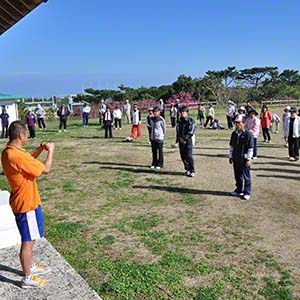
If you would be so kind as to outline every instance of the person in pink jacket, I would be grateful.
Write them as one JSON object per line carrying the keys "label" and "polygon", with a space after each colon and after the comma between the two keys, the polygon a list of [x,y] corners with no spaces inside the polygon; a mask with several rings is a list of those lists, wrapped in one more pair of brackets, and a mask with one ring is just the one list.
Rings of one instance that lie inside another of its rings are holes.
{"label": "person in pink jacket", "polygon": [[265,143],[271,143],[270,126],[272,118],[272,113],[269,111],[267,106],[263,104],[260,116],[261,124],[264,140]]}
{"label": "person in pink jacket", "polygon": [[245,124],[245,128],[249,131],[253,138],[254,143],[253,152],[253,159],[257,159],[257,148],[258,144],[257,142],[259,134],[260,125],[260,121],[257,117],[258,113],[257,114],[256,110],[252,109],[253,110],[249,110],[248,115],[249,117],[246,119]]}

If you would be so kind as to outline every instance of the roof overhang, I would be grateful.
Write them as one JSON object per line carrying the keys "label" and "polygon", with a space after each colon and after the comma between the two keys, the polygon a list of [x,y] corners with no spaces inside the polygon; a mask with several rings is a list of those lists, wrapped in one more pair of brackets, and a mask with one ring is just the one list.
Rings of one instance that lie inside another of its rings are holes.
{"label": "roof overhang", "polygon": [[0,35],[1,35],[10,28],[23,18],[23,17],[29,13],[42,3],[49,1],[47,0],[0,0]]}

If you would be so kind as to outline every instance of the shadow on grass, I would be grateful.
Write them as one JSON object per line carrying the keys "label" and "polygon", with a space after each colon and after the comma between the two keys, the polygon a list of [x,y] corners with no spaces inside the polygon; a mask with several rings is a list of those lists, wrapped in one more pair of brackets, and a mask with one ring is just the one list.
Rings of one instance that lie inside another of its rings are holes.
{"label": "shadow on grass", "polygon": [[103,162],[93,161],[91,162],[82,162],[82,164],[94,164],[105,165],[120,166],[137,167],[150,167],[147,165],[132,164],[126,163],[108,162]]}
{"label": "shadow on grass", "polygon": [[[151,169],[132,168],[120,167],[115,167],[105,166],[105,163],[103,163],[103,164],[101,167],[102,169],[111,170],[128,171],[126,172],[139,173],[153,174],[162,175],[173,175],[177,176],[178,175],[183,176],[183,172],[167,171]],[[81,164],[100,164],[102,163],[96,162],[84,162]],[[134,165],[130,165],[130,166],[135,167]],[[118,166],[120,166],[119,163]]]}
{"label": "shadow on grass", "polygon": [[136,185],[132,187],[136,189],[152,189],[157,190],[170,192],[177,193],[183,193],[194,194],[205,195],[224,196],[230,196],[230,193],[228,192],[222,191],[202,190],[186,188],[177,187],[165,186],[156,186],[152,185],[148,186]]}
{"label": "shadow on grass", "polygon": [[294,167],[298,167],[299,169],[299,164],[295,164],[295,162],[263,162],[255,161],[255,165],[268,165],[283,166]]}
{"label": "shadow on grass", "polygon": [[222,158],[228,158],[228,154],[205,154],[201,153],[199,154],[195,153],[192,155],[201,156],[209,157]]}
{"label": "shadow on grass", "polygon": [[253,168],[252,170],[256,171],[260,171],[273,172],[285,173],[300,174],[300,170],[288,169],[272,168]]}
{"label": "shadow on grass", "polygon": [[259,158],[271,159],[285,161],[288,159],[283,157],[278,157],[263,155],[259,155]]}
{"label": "shadow on grass", "polygon": [[228,151],[229,149],[229,147],[208,147],[198,146],[194,146],[194,149],[209,150],[221,150]]}
{"label": "shadow on grass", "polygon": [[282,149],[286,148],[285,149],[287,148],[283,145],[273,144],[266,144],[262,142],[263,143],[259,143],[258,146],[260,148],[271,148]]}
{"label": "shadow on grass", "polygon": [[300,181],[300,177],[289,176],[283,175],[255,175],[258,177],[270,178],[273,179],[271,178],[286,179],[291,180]]}
{"label": "shadow on grass", "polygon": [[70,138],[79,139],[104,139],[104,137],[100,136],[70,136]]}

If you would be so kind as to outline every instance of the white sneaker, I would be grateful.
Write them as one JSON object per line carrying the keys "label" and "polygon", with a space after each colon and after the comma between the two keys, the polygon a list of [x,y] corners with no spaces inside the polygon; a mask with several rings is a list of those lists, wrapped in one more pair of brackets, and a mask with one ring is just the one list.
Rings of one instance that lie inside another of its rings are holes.
{"label": "white sneaker", "polygon": [[31,274],[46,274],[51,272],[51,268],[49,266],[40,264],[33,264],[30,268]]}
{"label": "white sneaker", "polygon": [[246,201],[250,200],[251,196],[249,195],[244,195],[242,198],[242,200],[248,200]]}
{"label": "white sneaker", "polygon": [[153,165],[149,168],[154,169],[155,169],[155,166]]}
{"label": "white sneaker", "polygon": [[184,173],[185,176],[190,176],[190,171],[186,170]]}
{"label": "white sneaker", "polygon": [[60,130],[57,132],[61,133],[63,131]]}
{"label": "white sneaker", "polygon": [[256,156],[251,159],[255,160],[257,159],[257,156]]}
{"label": "white sneaker", "polygon": [[161,167],[160,166],[156,166],[156,169],[161,169]]}
{"label": "white sneaker", "polygon": [[294,161],[297,160],[293,157],[289,157],[289,161]]}
{"label": "white sneaker", "polygon": [[195,173],[193,172],[188,172],[190,173],[186,176],[190,177],[194,177],[195,175]]}
{"label": "white sneaker", "polygon": [[45,280],[40,278],[36,275],[30,275],[29,278],[25,277],[22,279],[21,284],[22,288],[29,288],[40,287],[44,287],[48,285],[48,280]]}
{"label": "white sneaker", "polygon": [[239,193],[235,191],[234,191],[229,194],[232,196],[236,196],[234,197],[239,196],[244,196],[244,194],[243,193]]}
{"label": "white sneaker", "polygon": [[67,132],[66,128],[64,131],[65,132]]}

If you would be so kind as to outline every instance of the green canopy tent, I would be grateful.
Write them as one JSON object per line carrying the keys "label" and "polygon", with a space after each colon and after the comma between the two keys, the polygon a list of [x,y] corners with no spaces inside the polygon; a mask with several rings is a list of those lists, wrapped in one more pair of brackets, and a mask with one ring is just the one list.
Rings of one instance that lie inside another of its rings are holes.
{"label": "green canopy tent", "polygon": [[[0,104],[1,108],[0,113],[1,113],[3,109],[7,109],[6,110],[9,115],[9,121],[12,122],[16,120],[18,120],[18,102],[21,102],[19,101],[25,97],[20,96],[16,96],[5,94],[0,93]],[[1,127],[1,123],[0,125]]]}

